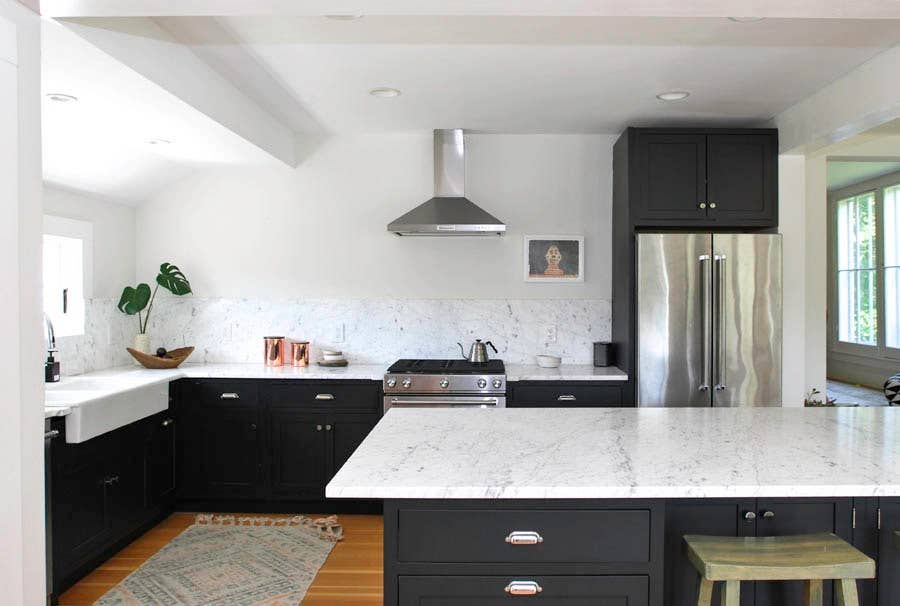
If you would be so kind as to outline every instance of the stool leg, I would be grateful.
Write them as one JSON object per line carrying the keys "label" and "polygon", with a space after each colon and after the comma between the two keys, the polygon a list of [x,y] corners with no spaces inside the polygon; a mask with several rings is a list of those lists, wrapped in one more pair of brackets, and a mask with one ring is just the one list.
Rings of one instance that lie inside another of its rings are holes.
{"label": "stool leg", "polygon": [[804,584],[804,606],[823,606],[823,580],[807,580]]}
{"label": "stool leg", "polygon": [[857,590],[857,584],[855,579],[839,579],[835,581],[835,592],[837,595],[837,602],[838,606],[859,606],[859,602]]}
{"label": "stool leg", "polygon": [[712,597],[714,582],[701,577],[699,589],[698,593],[697,606],[712,606]]}
{"label": "stool leg", "polygon": [[721,606],[740,606],[740,581],[726,581],[722,589],[721,602]]}

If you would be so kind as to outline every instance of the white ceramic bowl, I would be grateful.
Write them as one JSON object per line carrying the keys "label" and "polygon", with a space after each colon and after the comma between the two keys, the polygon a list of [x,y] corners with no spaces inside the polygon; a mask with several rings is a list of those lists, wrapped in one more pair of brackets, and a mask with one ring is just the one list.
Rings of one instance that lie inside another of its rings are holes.
{"label": "white ceramic bowl", "polygon": [[342,352],[333,352],[329,351],[327,352],[323,352],[322,355],[324,361],[342,361],[344,358]]}
{"label": "white ceramic bowl", "polygon": [[544,368],[556,368],[560,367],[562,361],[561,357],[550,355],[544,354],[536,355],[537,366]]}

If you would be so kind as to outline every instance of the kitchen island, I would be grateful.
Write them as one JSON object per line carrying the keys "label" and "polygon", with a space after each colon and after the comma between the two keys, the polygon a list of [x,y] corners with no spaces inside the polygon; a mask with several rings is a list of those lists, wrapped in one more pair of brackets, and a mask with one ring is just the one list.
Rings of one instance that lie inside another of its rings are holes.
{"label": "kitchen island", "polygon": [[[880,408],[802,409],[783,408],[669,408],[657,409],[398,410],[389,412],[326,487],[327,498],[385,498],[385,605],[507,603],[506,587],[513,581],[535,582],[543,588],[539,598],[549,604],[616,604],[670,606],[695,603],[696,576],[683,554],[683,534],[766,536],[822,531],[835,532],[879,560],[879,583],[860,583],[863,604],[900,604],[900,551],[893,545],[893,532],[900,529],[900,410]],[[756,583],[743,592],[745,605],[800,604],[800,583]]]}

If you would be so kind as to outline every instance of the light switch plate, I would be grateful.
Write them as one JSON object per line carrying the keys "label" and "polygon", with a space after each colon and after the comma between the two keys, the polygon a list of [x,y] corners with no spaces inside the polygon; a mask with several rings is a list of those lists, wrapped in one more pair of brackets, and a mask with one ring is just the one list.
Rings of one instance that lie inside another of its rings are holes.
{"label": "light switch plate", "polygon": [[553,343],[557,342],[557,325],[544,325],[542,332],[542,337],[546,343]]}

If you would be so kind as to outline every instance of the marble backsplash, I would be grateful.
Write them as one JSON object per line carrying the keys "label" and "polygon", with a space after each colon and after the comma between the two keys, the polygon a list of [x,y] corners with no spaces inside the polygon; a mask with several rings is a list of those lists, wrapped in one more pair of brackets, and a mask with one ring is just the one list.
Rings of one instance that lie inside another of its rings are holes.
{"label": "marble backsplash", "polygon": [[[399,358],[454,358],[459,356],[458,340],[467,347],[476,338],[492,341],[500,352],[497,356],[509,363],[532,364],[536,353],[549,352],[562,356],[567,364],[592,363],[592,342],[610,339],[610,300],[547,299],[543,300],[520,299],[486,300],[464,299],[305,299],[271,300],[189,297],[165,297],[156,301],[148,330],[153,349],[161,346],[171,349],[193,344],[197,349],[189,361],[197,363],[235,363],[262,362],[263,336],[283,335],[291,339],[311,341],[313,357],[325,346],[342,350],[351,363],[389,363]],[[60,357],[64,374],[77,374],[129,363],[131,359],[124,348],[131,343],[137,328],[137,320],[117,312],[114,299],[93,299],[86,304],[86,335],[59,339]],[[556,343],[546,342],[546,327],[556,327]]]}

